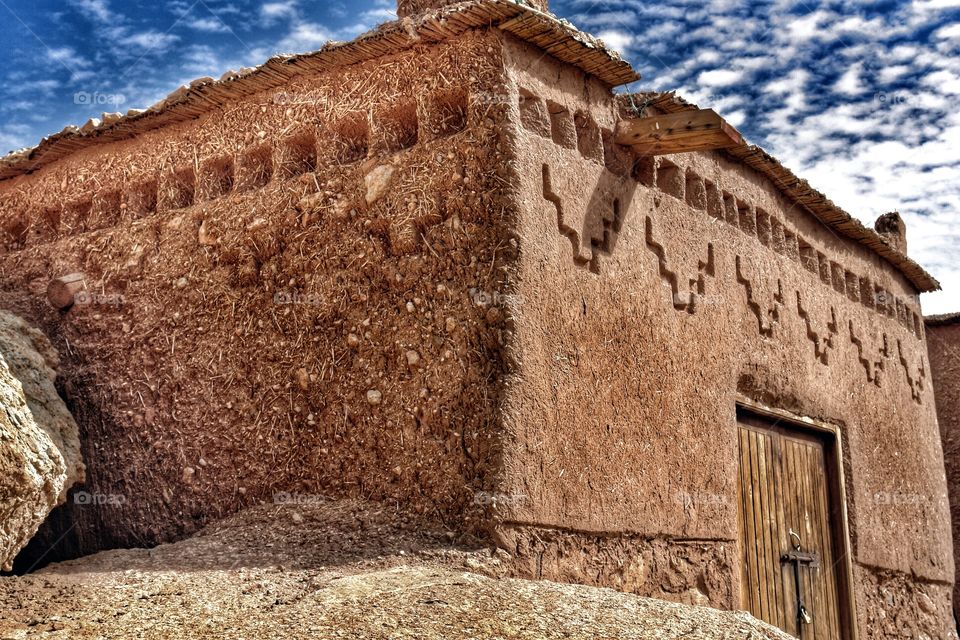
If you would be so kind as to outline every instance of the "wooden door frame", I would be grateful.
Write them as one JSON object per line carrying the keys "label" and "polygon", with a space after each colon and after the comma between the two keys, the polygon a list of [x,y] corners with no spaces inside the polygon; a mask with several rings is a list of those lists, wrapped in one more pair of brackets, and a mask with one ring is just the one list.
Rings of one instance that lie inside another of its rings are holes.
{"label": "wooden door frame", "polygon": [[856,621],[856,604],[854,584],[852,543],[849,530],[842,434],[839,426],[784,410],[767,406],[741,394],[737,394],[736,409],[773,421],[800,433],[806,432],[819,435],[823,439],[824,449],[824,458],[827,474],[826,482],[829,493],[828,498],[831,504],[831,514],[836,514],[830,523],[836,545],[841,552],[838,591],[838,604],[841,616],[841,631],[845,640],[858,640],[859,636]]}

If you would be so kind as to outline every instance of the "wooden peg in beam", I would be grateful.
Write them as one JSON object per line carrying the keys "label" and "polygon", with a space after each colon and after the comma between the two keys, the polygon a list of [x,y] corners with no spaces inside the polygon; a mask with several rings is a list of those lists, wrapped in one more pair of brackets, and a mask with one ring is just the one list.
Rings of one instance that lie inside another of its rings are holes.
{"label": "wooden peg in beam", "polygon": [[666,155],[686,152],[729,148],[743,143],[743,136],[712,109],[694,110],[665,115],[623,120],[618,123],[614,138],[616,143],[629,146],[638,154],[647,156]]}

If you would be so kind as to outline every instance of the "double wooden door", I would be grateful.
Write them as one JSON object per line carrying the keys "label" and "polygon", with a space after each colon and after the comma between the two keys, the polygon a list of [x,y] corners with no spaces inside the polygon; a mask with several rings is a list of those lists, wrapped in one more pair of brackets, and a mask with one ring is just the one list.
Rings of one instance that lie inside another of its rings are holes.
{"label": "double wooden door", "polygon": [[804,640],[847,638],[844,632],[850,615],[846,608],[844,569],[846,560],[838,535],[837,520],[840,515],[832,473],[835,467],[830,440],[787,428],[783,424],[742,411],[738,413],[740,466],[740,548],[742,567],[742,606],[756,617]]}

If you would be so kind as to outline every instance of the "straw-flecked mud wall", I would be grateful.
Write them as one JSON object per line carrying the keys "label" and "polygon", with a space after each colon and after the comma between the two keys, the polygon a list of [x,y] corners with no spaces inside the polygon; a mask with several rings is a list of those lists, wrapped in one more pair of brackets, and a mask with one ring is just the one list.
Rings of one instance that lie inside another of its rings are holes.
{"label": "straw-flecked mud wall", "polygon": [[[931,317],[926,325],[932,381],[936,396],[937,411],[951,506],[954,548],[955,553],[960,547],[960,316],[955,315],[947,317]],[[960,612],[960,593],[954,590],[954,608]]]}
{"label": "straw-flecked mud wall", "polygon": [[508,47],[508,70],[517,101],[513,114],[518,147],[520,259],[507,290],[515,331],[510,359],[519,363],[506,386],[499,542],[518,553],[524,573],[622,586],[643,594],[740,609],[737,501],[738,487],[737,396],[839,425],[845,448],[846,493],[854,557],[854,581],[863,638],[906,628],[940,638],[950,629],[949,588],[953,573],[945,488],[924,333],[915,289],[891,266],[866,249],[841,238],[784,199],[767,179],[718,153],[683,154],[633,163],[611,140],[618,108],[603,87],[517,43]]}
{"label": "straw-flecked mud wall", "polygon": [[[26,556],[48,560],[108,547],[150,545],[188,533],[211,519],[256,501],[309,499],[319,493],[387,500],[458,529],[471,529],[493,458],[503,317],[481,295],[498,288],[499,266],[513,251],[506,235],[504,101],[495,98],[503,74],[494,34],[478,32],[447,43],[312,76],[131,140],[88,149],[28,176],[0,183],[0,227],[4,231],[0,304],[45,329],[62,355],[61,387],[81,428],[88,473],[82,496],[56,511]],[[50,278],[76,272],[86,274],[87,289],[68,312],[55,311],[44,300]]]}

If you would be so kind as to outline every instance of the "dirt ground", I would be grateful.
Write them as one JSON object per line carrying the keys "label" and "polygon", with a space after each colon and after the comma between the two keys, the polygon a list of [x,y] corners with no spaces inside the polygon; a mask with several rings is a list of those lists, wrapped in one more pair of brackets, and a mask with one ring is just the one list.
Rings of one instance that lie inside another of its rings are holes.
{"label": "dirt ground", "polygon": [[787,638],[744,614],[682,606],[596,588],[503,578],[505,557],[472,546],[441,527],[427,527],[387,508],[358,502],[333,501],[310,504],[260,505],[207,528],[187,540],[150,549],[116,550],[50,566],[27,576],[0,578],[0,637],[7,638],[466,638]]}

